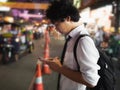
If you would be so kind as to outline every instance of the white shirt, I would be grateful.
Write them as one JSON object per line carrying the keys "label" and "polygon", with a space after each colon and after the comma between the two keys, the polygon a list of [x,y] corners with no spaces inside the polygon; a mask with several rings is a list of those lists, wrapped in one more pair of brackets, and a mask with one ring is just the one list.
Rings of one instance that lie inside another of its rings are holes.
{"label": "white shirt", "polygon": [[[93,85],[96,85],[100,77],[98,74],[98,70],[101,68],[97,65],[97,63],[99,56],[98,50],[96,48],[94,42],[89,36],[84,36],[86,37],[82,37],[79,42],[77,48],[77,59],[80,66],[80,72],[82,72],[82,75],[85,80],[89,83]],[[77,38],[80,34],[88,34],[87,30],[84,30],[86,29],[82,26],[80,26],[76,28],[69,33],[69,34],[72,38],[68,43],[67,49],[65,55],[63,64],[68,67],[74,70],[78,70],[77,67],[76,60],[75,62],[73,51],[74,44]],[[86,86],[84,85],[73,81],[63,75],[61,75],[60,84],[60,90],[85,90],[86,88]]]}

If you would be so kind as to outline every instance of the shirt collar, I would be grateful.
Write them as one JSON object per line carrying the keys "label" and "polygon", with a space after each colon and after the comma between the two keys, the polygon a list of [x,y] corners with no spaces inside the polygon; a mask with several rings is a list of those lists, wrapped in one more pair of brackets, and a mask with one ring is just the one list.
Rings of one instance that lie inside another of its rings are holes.
{"label": "shirt collar", "polygon": [[84,30],[84,25],[83,24],[73,29],[67,36],[67,37],[70,36],[71,38],[74,37],[83,30]]}

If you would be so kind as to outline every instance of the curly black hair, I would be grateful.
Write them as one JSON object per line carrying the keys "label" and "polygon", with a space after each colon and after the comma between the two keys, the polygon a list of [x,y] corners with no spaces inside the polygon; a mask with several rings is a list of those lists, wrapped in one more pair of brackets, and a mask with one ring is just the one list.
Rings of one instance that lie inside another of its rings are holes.
{"label": "curly black hair", "polygon": [[72,2],[69,1],[71,0],[59,0],[51,2],[51,4],[47,10],[46,11],[46,16],[49,20],[50,19],[51,22],[53,23],[57,21],[64,21],[65,18],[69,16],[70,16],[72,21],[77,22],[78,21],[80,17],[78,9],[74,6],[73,6]]}

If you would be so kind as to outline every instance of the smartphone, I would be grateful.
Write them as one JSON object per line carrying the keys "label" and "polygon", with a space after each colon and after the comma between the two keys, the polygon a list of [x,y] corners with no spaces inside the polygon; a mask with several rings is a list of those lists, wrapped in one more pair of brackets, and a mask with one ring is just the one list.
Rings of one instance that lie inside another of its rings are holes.
{"label": "smartphone", "polygon": [[41,61],[44,61],[47,60],[41,57],[37,58]]}
{"label": "smartphone", "polygon": [[41,61],[49,60],[53,60],[53,58],[45,59],[41,57],[37,58]]}

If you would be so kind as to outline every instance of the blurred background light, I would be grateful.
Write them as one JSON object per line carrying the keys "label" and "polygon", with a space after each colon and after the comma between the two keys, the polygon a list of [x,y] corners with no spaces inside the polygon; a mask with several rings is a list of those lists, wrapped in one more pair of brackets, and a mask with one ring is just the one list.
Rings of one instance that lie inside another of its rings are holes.
{"label": "blurred background light", "polygon": [[4,16],[4,21],[11,23],[15,22],[14,21],[14,18],[10,16],[6,16],[5,18]]}
{"label": "blurred background light", "polygon": [[10,8],[5,6],[0,6],[0,11],[6,11],[4,12],[9,11],[10,11]]}
{"label": "blurred background light", "polygon": [[0,2],[7,2],[9,0],[0,0]]}

